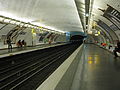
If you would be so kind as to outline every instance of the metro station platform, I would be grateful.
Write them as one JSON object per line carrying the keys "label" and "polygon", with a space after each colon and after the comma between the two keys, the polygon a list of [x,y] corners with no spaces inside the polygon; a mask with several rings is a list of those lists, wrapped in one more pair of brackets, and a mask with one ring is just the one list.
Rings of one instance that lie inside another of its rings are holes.
{"label": "metro station platform", "polygon": [[80,46],[64,63],[39,86],[37,90],[119,90],[120,88],[120,58],[114,58],[114,55],[106,50],[101,48],[96,45],[92,44],[87,44]]}
{"label": "metro station platform", "polygon": [[7,46],[3,48],[0,48],[0,57],[4,57],[12,55],[14,55],[27,52],[33,51],[38,49],[42,49],[50,47],[54,47],[55,46],[64,44],[65,43],[60,44],[55,43],[51,44],[42,44],[31,46],[21,47],[19,48],[14,45],[12,49],[12,53],[11,51],[10,53],[7,47]]}
{"label": "metro station platform", "polygon": [[119,90],[120,88],[120,77],[119,79],[120,73],[120,58],[116,58],[115,60],[114,56],[115,55],[113,55],[107,51],[105,51],[105,50],[98,47],[99,46],[91,45],[86,45],[86,48],[84,52],[85,59],[84,60],[84,72],[82,73],[82,77],[80,78],[82,78],[80,82],[80,89],[78,90]]}
{"label": "metro station platform", "polygon": [[[114,55],[108,51],[96,45],[92,44],[83,44],[72,53],[57,69],[35,90],[119,90],[120,88],[120,84],[119,86],[120,81],[120,77],[119,79],[120,73],[120,57],[116,58],[114,58]],[[52,45],[44,45],[33,47],[27,47],[26,50],[20,50],[20,51],[16,48],[14,48],[12,54],[17,54],[25,52],[28,52],[42,48],[51,47],[53,47],[61,44],[54,44]],[[4,52],[0,51],[1,55],[0,55],[1,57],[7,55],[9,56],[12,53],[8,53],[8,51],[9,50],[5,49]]]}

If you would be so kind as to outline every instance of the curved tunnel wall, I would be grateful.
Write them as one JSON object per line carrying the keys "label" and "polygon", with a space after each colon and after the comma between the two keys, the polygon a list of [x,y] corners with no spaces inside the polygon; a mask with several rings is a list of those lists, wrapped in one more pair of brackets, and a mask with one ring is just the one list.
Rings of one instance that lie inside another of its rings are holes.
{"label": "curved tunnel wall", "polygon": [[104,22],[100,20],[99,20],[98,24],[103,28],[112,36],[113,40],[118,40],[119,39],[115,32],[111,29],[109,25],[108,25]]}
{"label": "curved tunnel wall", "polygon": [[[111,4],[109,5],[107,4],[107,9],[103,11],[104,14],[103,14],[104,19],[108,20],[110,22],[112,23],[108,25],[108,27],[109,29],[106,30],[110,30],[110,33],[112,37],[113,38],[114,44],[116,44],[117,40],[120,40],[120,31],[119,30],[120,30],[120,19],[119,16],[120,16],[120,12],[119,12],[119,9],[117,7],[115,8],[115,6],[113,5],[111,6]],[[108,22],[104,23],[105,20],[102,21],[102,24],[106,25],[105,24],[107,25],[108,24]],[[114,27],[111,27],[113,25]],[[116,27],[116,28],[113,28]],[[111,24],[113,24],[111,25]],[[111,29],[110,29],[111,28]]]}
{"label": "curved tunnel wall", "polygon": [[[25,40],[25,41],[27,44],[27,46],[37,45],[43,43],[41,44],[45,43],[49,43],[50,40],[52,42],[50,43],[62,42],[66,42],[66,35],[64,34],[60,34],[52,32],[44,31],[37,29],[35,29],[32,31],[33,28],[27,27],[22,27],[19,25],[8,23],[0,23],[0,46],[3,46],[4,48],[4,45],[8,45],[6,43],[7,36],[9,36],[12,42],[12,45],[13,43],[16,47],[16,42],[17,44],[18,40]],[[49,38],[48,36],[49,34]]]}
{"label": "curved tunnel wall", "polygon": [[103,25],[101,22],[97,22],[99,23],[97,24],[107,32],[107,34],[109,34],[110,39],[111,37],[111,43],[114,43],[114,39],[115,40],[117,39],[113,37],[111,31],[107,28],[104,26]]}
{"label": "curved tunnel wall", "polygon": [[102,28],[103,27],[98,26],[97,27],[96,29],[101,31],[101,35],[104,39],[105,42],[113,43],[113,41],[109,34],[107,33],[109,32],[105,32],[107,31]]}

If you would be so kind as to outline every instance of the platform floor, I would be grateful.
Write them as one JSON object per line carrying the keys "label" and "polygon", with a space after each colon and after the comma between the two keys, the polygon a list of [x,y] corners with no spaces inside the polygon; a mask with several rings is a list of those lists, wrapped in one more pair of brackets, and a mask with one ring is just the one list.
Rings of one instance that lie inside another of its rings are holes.
{"label": "platform floor", "polygon": [[106,51],[103,49],[98,47],[98,46],[91,44],[86,44],[85,46],[85,50],[83,56],[84,54],[84,72],[82,74],[82,78],[80,82],[80,86],[79,90],[120,90],[120,58],[115,59],[113,55],[107,51]]}

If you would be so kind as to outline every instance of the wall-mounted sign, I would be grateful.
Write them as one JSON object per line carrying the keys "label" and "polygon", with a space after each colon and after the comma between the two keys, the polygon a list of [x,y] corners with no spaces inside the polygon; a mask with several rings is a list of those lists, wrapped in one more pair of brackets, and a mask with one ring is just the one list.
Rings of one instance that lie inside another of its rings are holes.
{"label": "wall-mounted sign", "polygon": [[34,29],[32,29],[31,33],[32,31],[32,34],[36,33],[36,30]]}
{"label": "wall-mounted sign", "polygon": [[109,14],[115,17],[120,20],[120,12],[116,10],[116,9],[111,6],[108,6],[107,10],[105,11],[104,15],[107,14]]}

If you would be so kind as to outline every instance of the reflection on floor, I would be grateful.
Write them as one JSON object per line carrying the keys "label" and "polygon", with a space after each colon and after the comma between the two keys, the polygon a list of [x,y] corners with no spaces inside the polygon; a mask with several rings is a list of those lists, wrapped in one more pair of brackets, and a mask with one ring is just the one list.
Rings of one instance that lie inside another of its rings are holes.
{"label": "reflection on floor", "polygon": [[86,44],[85,55],[85,64],[84,73],[82,75],[81,85],[79,86],[81,86],[79,90],[120,90],[120,58],[115,59],[113,55],[110,53],[101,48],[98,47],[98,46],[90,44]]}

